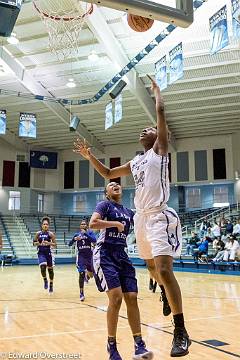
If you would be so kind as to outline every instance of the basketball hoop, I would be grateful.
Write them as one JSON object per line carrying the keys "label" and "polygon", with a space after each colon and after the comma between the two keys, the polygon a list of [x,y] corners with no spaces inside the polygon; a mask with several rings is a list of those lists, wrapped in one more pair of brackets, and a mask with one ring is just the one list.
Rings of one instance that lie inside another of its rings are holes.
{"label": "basketball hoop", "polygon": [[68,58],[73,57],[77,58],[79,55],[79,44],[80,34],[83,26],[88,17],[93,13],[93,4],[86,5],[86,10],[84,11],[80,4],[80,1],[64,0],[38,0],[33,2],[34,6],[45,26],[49,35],[49,47],[51,52],[55,54],[60,61],[62,61]]}

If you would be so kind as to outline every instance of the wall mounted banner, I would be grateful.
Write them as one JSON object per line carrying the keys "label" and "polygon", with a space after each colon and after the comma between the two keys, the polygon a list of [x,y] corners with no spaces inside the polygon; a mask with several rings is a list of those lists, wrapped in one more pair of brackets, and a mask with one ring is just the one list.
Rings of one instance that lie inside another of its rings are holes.
{"label": "wall mounted banner", "polygon": [[157,83],[160,88],[161,91],[167,88],[167,63],[166,56],[163,56],[155,65],[155,78]]}
{"label": "wall mounted banner", "polygon": [[108,103],[105,109],[105,130],[110,129],[108,128],[112,127],[113,123],[113,111],[112,102]]}
{"label": "wall mounted banner", "polygon": [[210,27],[210,50],[211,54],[215,54],[216,53],[229,44],[228,28],[227,19],[227,7],[226,5],[223,7],[209,19]]}
{"label": "wall mounted banner", "polygon": [[235,39],[239,39],[240,37],[240,0],[231,0],[232,6],[232,25],[233,35]]}
{"label": "wall mounted banner", "polygon": [[34,168],[56,169],[57,169],[57,167],[58,153],[54,152],[33,151],[32,151],[30,151],[30,166]]}
{"label": "wall mounted banner", "polygon": [[0,110],[0,134],[6,134],[6,110]]}
{"label": "wall mounted banner", "polygon": [[183,77],[183,58],[182,43],[179,43],[177,46],[172,49],[169,53],[169,61],[170,59],[169,68],[169,84],[171,84]]}
{"label": "wall mounted banner", "polygon": [[117,123],[122,120],[123,115],[122,100],[122,95],[120,94],[115,100],[115,108],[114,119],[114,123]]}
{"label": "wall mounted banner", "polygon": [[19,136],[22,137],[36,138],[36,115],[31,113],[20,113],[19,126]]}

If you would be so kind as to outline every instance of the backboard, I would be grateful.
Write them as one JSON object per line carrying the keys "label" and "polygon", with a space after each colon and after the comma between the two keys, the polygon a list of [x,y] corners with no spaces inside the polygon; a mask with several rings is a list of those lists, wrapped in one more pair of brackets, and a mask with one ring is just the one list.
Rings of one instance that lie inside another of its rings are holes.
{"label": "backboard", "polygon": [[108,7],[126,12],[137,15],[150,18],[168,23],[171,23],[177,26],[184,27],[188,27],[193,21],[193,0],[132,0],[86,0],[87,2],[91,2],[98,5]]}

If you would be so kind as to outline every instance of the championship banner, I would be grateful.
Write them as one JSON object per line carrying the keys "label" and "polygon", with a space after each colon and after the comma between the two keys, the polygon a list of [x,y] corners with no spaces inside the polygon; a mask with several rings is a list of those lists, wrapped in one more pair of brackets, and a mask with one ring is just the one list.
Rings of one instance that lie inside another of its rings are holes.
{"label": "championship banner", "polygon": [[2,134],[6,134],[6,110],[0,110],[0,132],[1,136]]}
{"label": "championship banner", "polygon": [[37,168],[53,169],[57,169],[57,167],[58,153],[54,152],[33,151],[32,151],[30,151],[30,167]]}
{"label": "championship banner", "polygon": [[161,91],[167,88],[167,63],[166,56],[163,56],[155,65],[155,78],[157,83],[160,88]]}
{"label": "championship banner", "polygon": [[216,53],[229,44],[228,28],[227,21],[227,7],[226,5],[223,7],[209,19],[210,29],[210,44],[211,49],[210,50],[211,54],[215,54]]}
{"label": "championship banner", "polygon": [[179,43],[177,46],[172,49],[169,53],[169,58],[170,62],[169,67],[169,84],[171,84],[183,77],[184,73],[183,72],[183,58],[182,43]]}
{"label": "championship banner", "polygon": [[19,128],[19,136],[22,137],[36,138],[36,115],[31,113],[20,113]]}
{"label": "championship banner", "polygon": [[232,26],[233,36],[235,39],[239,39],[240,37],[240,0],[231,0],[232,6]]}
{"label": "championship banner", "polygon": [[122,120],[123,115],[122,102],[122,95],[120,94],[115,100],[115,108],[114,119],[114,123],[117,123]]}
{"label": "championship banner", "polygon": [[108,128],[112,127],[113,123],[113,111],[112,102],[108,103],[110,104],[107,104],[105,111],[105,130],[110,129]]}

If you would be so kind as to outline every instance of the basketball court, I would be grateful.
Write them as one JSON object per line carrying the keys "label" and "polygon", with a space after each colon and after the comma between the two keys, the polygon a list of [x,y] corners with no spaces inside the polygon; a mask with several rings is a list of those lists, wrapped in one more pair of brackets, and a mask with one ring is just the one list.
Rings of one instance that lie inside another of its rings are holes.
{"label": "basketball court", "polygon": [[[25,267],[6,267],[1,274],[1,307],[0,352],[27,353],[44,352],[49,353],[81,354],[80,359],[94,360],[107,358],[105,351],[106,327],[106,309],[107,303],[105,293],[98,293],[92,280],[85,289],[86,299],[84,303],[79,303],[78,282],[77,273],[74,266],[57,266],[56,271],[55,292],[51,296],[41,288],[41,283],[37,266]],[[185,359],[200,359],[206,356],[209,360],[222,359],[232,359],[240,357],[238,335],[240,308],[240,285],[238,276],[196,274],[192,273],[177,273],[184,298],[186,324],[192,339],[191,352]],[[159,301],[159,290],[153,295],[148,289],[148,277],[145,270],[139,269],[138,273],[139,285],[139,301],[144,337],[149,347],[154,351],[156,359],[170,359],[169,353],[173,329],[170,316],[165,319],[161,313],[162,305]],[[120,313],[118,336],[119,348],[124,359],[131,359],[133,348],[132,339],[127,320],[124,304]]]}
{"label": "basketball court", "polygon": [[[20,265],[7,266],[0,268],[0,359],[17,359],[21,358],[103,360],[107,359],[106,344],[107,335],[106,320],[107,294],[98,292],[93,279],[85,286],[85,302],[79,302],[78,277],[71,250],[66,245],[72,231],[71,222],[74,216],[90,217],[97,202],[104,199],[103,190],[107,182],[100,177],[83,158],[73,153],[73,143],[79,138],[87,143],[97,158],[111,168],[127,162],[142,150],[137,142],[142,128],[156,126],[156,114],[149,76],[156,77],[166,104],[166,116],[171,135],[170,150],[171,206],[185,212],[207,208],[235,205],[239,216],[240,185],[239,181],[240,107],[239,103],[240,87],[240,25],[238,16],[232,16],[233,0],[118,0],[94,0],[85,2],[76,0],[0,0],[0,22],[11,15],[14,27],[6,23],[1,27],[0,48],[0,172],[10,168],[12,175],[0,177],[0,232],[5,231],[5,253],[11,250]],[[240,357],[239,327],[240,319],[240,285],[239,276],[178,271],[176,275],[182,292],[186,325],[193,343],[186,359],[228,360]],[[149,349],[154,352],[154,359],[169,360],[173,329],[172,316],[162,316],[162,304],[159,300],[159,288],[154,295],[148,288],[149,277],[145,267],[137,267],[139,293],[138,297],[143,335]],[[50,295],[43,288],[35,251],[32,247],[32,236],[38,229],[40,217],[45,214],[52,216],[57,234],[59,257],[55,270],[54,293]],[[124,360],[132,359],[133,343],[127,317],[126,308],[123,302],[118,325],[118,347]],[[120,183],[126,190],[124,200],[130,208],[134,208],[134,180],[129,176]],[[211,21],[220,16],[228,23],[228,37],[219,25],[218,30],[211,29]],[[23,245],[21,249],[13,229],[13,223],[17,223],[18,233]],[[211,186],[219,186],[222,190],[210,197]],[[202,203],[197,206],[194,202],[200,199],[200,193],[194,188],[202,187]],[[193,223],[189,229],[183,223],[187,235],[195,228]],[[47,167],[51,154],[56,154],[52,164]],[[39,152],[38,165],[32,165]],[[138,251],[132,243],[131,252]],[[223,186],[229,188],[226,196]]]}

